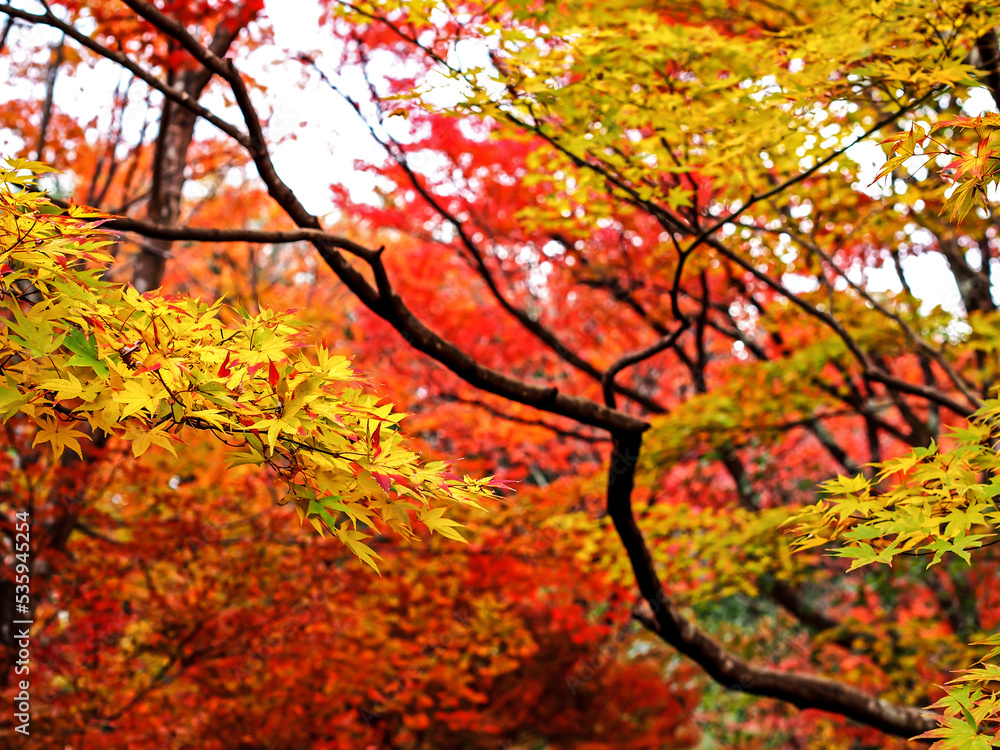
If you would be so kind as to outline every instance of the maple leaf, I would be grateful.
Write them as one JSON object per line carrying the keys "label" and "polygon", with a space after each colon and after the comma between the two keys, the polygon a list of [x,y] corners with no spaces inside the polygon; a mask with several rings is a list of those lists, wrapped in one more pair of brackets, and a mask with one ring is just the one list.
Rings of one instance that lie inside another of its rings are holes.
{"label": "maple leaf", "polygon": [[32,442],[32,446],[42,443],[49,443],[58,459],[65,448],[69,448],[82,458],[82,451],[78,439],[88,437],[85,433],[73,429],[58,422],[42,423],[41,428],[36,433]]}

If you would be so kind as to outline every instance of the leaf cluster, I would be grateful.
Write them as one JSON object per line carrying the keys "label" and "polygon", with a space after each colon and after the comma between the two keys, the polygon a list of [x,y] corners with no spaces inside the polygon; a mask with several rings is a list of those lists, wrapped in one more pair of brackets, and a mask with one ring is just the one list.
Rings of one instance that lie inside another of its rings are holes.
{"label": "leaf cluster", "polygon": [[233,449],[231,463],[267,466],[289,487],[288,501],[322,534],[329,532],[375,569],[377,555],[364,541],[380,527],[412,539],[415,519],[432,531],[460,541],[456,523],[443,515],[448,505],[476,506],[491,494],[489,479],[459,478],[443,462],[427,462],[405,447],[397,425],[403,416],[364,388],[344,356],[334,355],[289,316],[262,309],[258,316],[185,297],[138,293],[134,288],[103,280],[111,237],[95,229],[95,221],[109,217],[72,206],[65,214],[34,189],[33,175],[48,169],[33,162],[15,161],[0,172],[0,354],[0,417],[24,415],[39,428],[33,442],[50,444],[57,456],[67,449],[83,457],[80,441],[98,433],[128,440],[136,458],[155,445],[175,453],[186,428],[210,432]]}

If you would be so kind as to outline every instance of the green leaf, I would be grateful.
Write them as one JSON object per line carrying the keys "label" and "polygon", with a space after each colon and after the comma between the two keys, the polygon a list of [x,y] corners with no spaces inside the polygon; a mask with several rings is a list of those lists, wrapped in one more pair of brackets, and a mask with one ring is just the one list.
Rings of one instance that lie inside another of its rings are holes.
{"label": "green leaf", "polygon": [[91,334],[88,338],[80,329],[74,329],[67,334],[63,344],[75,355],[67,360],[67,365],[85,366],[90,367],[102,377],[107,377],[109,373],[108,366],[99,358],[96,338]]}

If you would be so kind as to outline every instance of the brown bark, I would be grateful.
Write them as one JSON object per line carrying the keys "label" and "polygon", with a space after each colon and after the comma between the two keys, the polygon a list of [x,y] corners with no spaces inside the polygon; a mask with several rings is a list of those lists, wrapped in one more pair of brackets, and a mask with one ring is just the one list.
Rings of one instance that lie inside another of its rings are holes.
{"label": "brown bark", "polygon": [[982,248],[983,257],[979,269],[974,268],[966,259],[965,250],[959,246],[953,237],[943,237],[939,234],[939,248],[947,260],[958,286],[962,300],[967,312],[971,313],[975,311],[990,312],[996,309],[991,295],[990,266],[986,249]]}
{"label": "brown bark", "polygon": [[[151,222],[167,227],[174,226],[179,219],[188,150],[192,141],[197,115],[192,110],[165,99],[156,144],[152,185],[146,215]],[[165,238],[155,238],[142,243],[133,274],[132,283],[139,292],[145,292],[160,286],[173,241]],[[175,85],[194,101],[198,100],[212,77],[212,72],[203,67],[183,73]],[[224,55],[235,39],[238,32],[234,24],[221,23],[218,27],[209,48],[216,55]]]}
{"label": "brown bark", "polygon": [[42,108],[42,115],[35,150],[35,159],[39,161],[43,160],[43,154],[46,144],[48,130],[51,120],[56,82],[60,68],[64,60],[64,38],[52,50],[53,57],[50,62],[46,78],[46,93]]}
{"label": "brown bark", "polygon": [[997,107],[1000,108],[1000,44],[995,30],[990,30],[979,38],[975,44],[980,57],[979,69],[983,72],[983,77]]}

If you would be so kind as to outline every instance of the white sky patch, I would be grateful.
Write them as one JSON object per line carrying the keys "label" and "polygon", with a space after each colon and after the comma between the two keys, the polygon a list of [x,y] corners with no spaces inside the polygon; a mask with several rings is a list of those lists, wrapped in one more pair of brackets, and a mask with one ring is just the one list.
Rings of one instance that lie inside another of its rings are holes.
{"label": "white sky patch", "polygon": [[[944,256],[936,252],[930,252],[907,258],[902,261],[907,281],[910,285],[914,295],[924,301],[922,311],[927,312],[936,305],[940,305],[943,309],[952,313],[960,313],[963,309],[960,292]],[[868,269],[864,273],[867,280],[866,288],[870,292],[899,292],[902,287],[895,269],[890,265],[882,268]]]}
{"label": "white sky patch", "polygon": [[[957,314],[963,310],[959,288],[944,256],[936,252],[926,252],[919,255],[903,258],[902,264],[906,279],[915,295],[924,301],[923,310],[928,310],[939,304],[946,311]],[[905,192],[907,185],[900,180],[891,185],[887,178],[874,183],[876,176],[886,162],[886,157],[880,145],[874,139],[867,139],[849,148],[845,154],[858,165],[858,180],[852,187],[874,198],[890,198],[895,193]],[[898,292],[903,288],[894,267],[887,266],[882,268],[865,269],[866,289],[873,292]],[[978,87],[968,91],[961,107],[963,115],[973,117],[997,109],[992,97],[986,88]],[[919,180],[926,176],[925,158],[915,158],[906,161],[905,168]],[[991,286],[996,299],[1000,273],[995,264],[991,271]]]}

